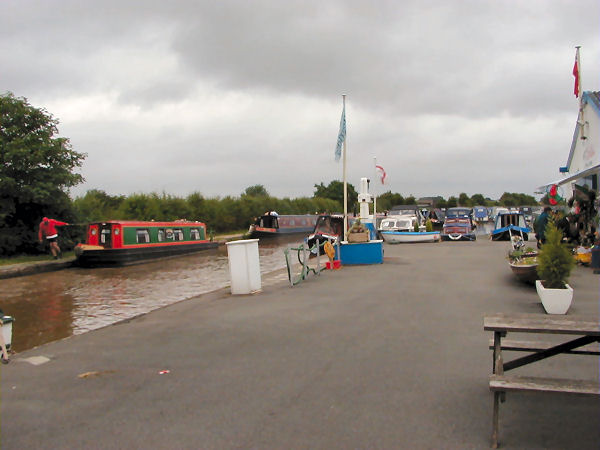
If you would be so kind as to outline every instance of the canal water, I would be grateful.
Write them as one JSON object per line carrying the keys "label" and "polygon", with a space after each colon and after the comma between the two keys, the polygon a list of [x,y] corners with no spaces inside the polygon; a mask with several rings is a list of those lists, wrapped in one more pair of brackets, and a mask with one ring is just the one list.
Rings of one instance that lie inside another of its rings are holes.
{"label": "canal water", "polygon": [[[117,268],[71,268],[59,271],[9,279],[0,281],[0,306],[5,314],[15,317],[13,327],[13,351],[22,351],[49,342],[102,327],[198,295],[226,287],[230,282],[226,245],[218,248],[184,256]],[[259,240],[259,249],[261,272],[266,273],[285,267],[284,248],[301,243],[303,236]]]}

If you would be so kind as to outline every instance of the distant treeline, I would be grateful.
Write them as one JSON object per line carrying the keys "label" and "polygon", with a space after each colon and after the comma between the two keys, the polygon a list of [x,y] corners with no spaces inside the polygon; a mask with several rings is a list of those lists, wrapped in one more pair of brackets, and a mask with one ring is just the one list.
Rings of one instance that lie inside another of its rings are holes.
{"label": "distant treeline", "polygon": [[114,219],[125,220],[162,220],[169,221],[181,219],[196,220],[206,223],[208,230],[217,233],[243,230],[247,230],[253,218],[261,215],[268,211],[276,211],[280,214],[299,214],[340,211],[340,202],[331,199],[317,197],[285,198],[281,199],[266,195],[250,195],[245,193],[238,197],[231,196],[208,198],[199,193],[193,193],[185,197],[173,196],[165,193],[135,194],[128,196],[111,196],[100,190],[90,190],[82,197],[76,198],[73,202],[74,209],[79,222],[91,222]]}
{"label": "distant treeline", "polygon": [[[254,218],[268,211],[275,211],[279,214],[310,214],[343,211],[343,183],[334,180],[327,186],[315,185],[314,197],[286,198],[279,199],[270,195],[262,185],[256,185],[248,188],[238,197],[231,196],[208,198],[197,192],[184,197],[173,196],[165,193],[137,194],[126,196],[112,196],[100,190],[90,190],[84,196],[76,198],[73,202],[74,212],[78,222],[91,222],[114,219],[125,220],[175,220],[179,219],[198,220],[206,223],[208,229],[216,233],[244,230],[248,228]],[[533,205],[538,203],[533,197],[523,194],[506,193],[497,201],[484,198],[480,193],[470,197],[464,194],[446,199],[434,197],[436,207],[473,206],[477,205],[492,206],[500,205],[505,206]],[[400,194],[388,192],[377,197],[377,211],[384,211],[401,204],[417,204],[417,199],[413,196],[404,197]],[[353,186],[348,184],[348,205],[349,213],[358,212],[357,194]]]}
{"label": "distant treeline", "polygon": [[[85,224],[104,220],[144,220],[167,221],[183,219],[206,222],[208,231],[213,234],[245,231],[256,217],[273,210],[280,214],[306,214],[343,212],[343,182],[333,181],[328,185],[315,185],[314,197],[286,198],[277,198],[270,195],[262,185],[251,186],[240,195],[208,198],[197,192],[181,197],[163,193],[140,193],[128,195],[110,195],[101,190],[90,190],[84,195],[71,200],[67,196],[60,209],[45,212],[48,216],[74,224],[60,229],[60,239],[63,249],[68,250],[85,239]],[[10,239],[0,239],[0,255],[11,255],[23,253],[37,253],[45,251],[44,246],[37,243],[37,225],[41,217],[30,218],[29,224],[15,227]],[[491,206],[500,205],[504,206],[533,205],[538,203],[533,197],[523,194],[505,193],[499,200],[495,201],[477,194],[470,197],[465,194],[450,198],[434,197],[436,207],[470,206],[479,205]],[[377,211],[384,211],[401,204],[418,204],[414,196],[405,197],[398,193],[387,192],[377,197]],[[357,193],[352,185],[348,183],[348,209],[350,214],[358,212]],[[5,234],[0,225],[0,234]]]}

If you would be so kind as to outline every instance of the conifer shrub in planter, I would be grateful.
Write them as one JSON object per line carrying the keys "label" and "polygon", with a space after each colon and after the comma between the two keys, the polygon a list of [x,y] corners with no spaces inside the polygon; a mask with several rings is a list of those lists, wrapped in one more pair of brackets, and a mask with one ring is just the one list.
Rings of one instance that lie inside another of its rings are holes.
{"label": "conifer shrub in planter", "polygon": [[540,280],[536,280],[536,288],[546,312],[550,314],[565,314],[568,310],[571,304],[573,295],[573,290],[568,284],[568,279],[575,262],[571,251],[562,242],[562,234],[551,221],[549,222],[545,230],[546,242],[539,251],[537,272]]}
{"label": "conifer shrub in planter", "polygon": [[347,239],[349,243],[369,242],[369,232],[367,228],[361,223],[360,219],[357,219],[356,221],[348,231]]}

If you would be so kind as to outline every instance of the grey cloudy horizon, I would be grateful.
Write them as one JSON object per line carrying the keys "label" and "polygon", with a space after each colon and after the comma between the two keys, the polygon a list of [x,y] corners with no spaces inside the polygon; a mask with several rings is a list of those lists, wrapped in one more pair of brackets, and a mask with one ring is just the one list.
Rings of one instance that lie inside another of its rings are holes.
{"label": "grey cloudy horizon", "polygon": [[348,181],[357,187],[361,177],[374,178],[373,157],[387,172],[386,185],[372,184],[375,192],[388,191],[417,196],[476,194],[498,199],[504,191],[532,194],[537,186],[559,179],[558,168],[566,164],[579,106],[573,94],[573,65],[576,45],[581,45],[583,90],[597,90],[600,77],[600,1],[577,1],[340,1],[175,1],[167,2],[6,0],[0,3],[0,47],[5,63],[0,74],[0,91],[27,98],[33,106],[44,108],[60,121],[59,133],[69,138],[74,149],[88,155],[81,170],[86,182],[71,191],[78,196],[93,188],[117,194],[161,192],[182,196],[198,191],[208,197],[241,194],[246,187],[260,184],[277,197],[312,196],[315,184],[342,179],[342,165],[333,159],[344,93],[347,97]]}

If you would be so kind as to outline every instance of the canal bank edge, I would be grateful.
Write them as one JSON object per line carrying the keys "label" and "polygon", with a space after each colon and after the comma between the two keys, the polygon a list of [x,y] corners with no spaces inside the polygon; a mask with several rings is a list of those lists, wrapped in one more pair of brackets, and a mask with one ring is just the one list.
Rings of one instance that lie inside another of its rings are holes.
{"label": "canal bank edge", "polygon": [[[73,266],[75,262],[75,257],[61,259],[12,264],[0,266],[0,279],[5,279],[36,274],[61,270],[69,268]],[[217,242],[219,246],[225,245],[225,243],[234,240],[242,239],[244,235],[229,235],[227,236],[220,236]]]}

